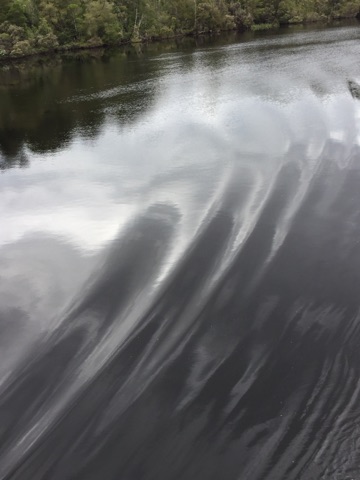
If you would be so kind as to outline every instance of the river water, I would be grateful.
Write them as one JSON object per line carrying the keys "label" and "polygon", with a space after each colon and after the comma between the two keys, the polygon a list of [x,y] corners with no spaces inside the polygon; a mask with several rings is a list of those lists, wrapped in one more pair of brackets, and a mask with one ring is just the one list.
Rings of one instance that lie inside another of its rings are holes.
{"label": "river water", "polygon": [[296,29],[264,34],[181,41],[41,59],[0,67],[0,479],[5,480],[359,480],[360,476],[360,108],[360,28],[354,25],[331,28]]}

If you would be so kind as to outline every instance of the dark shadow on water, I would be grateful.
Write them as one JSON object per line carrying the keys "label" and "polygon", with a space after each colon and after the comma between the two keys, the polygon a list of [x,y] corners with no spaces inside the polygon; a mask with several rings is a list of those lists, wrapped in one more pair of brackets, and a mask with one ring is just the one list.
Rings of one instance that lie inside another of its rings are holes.
{"label": "dark shadow on water", "polygon": [[98,49],[52,56],[43,56],[0,64],[0,168],[5,169],[14,166],[25,166],[25,147],[36,153],[51,153],[62,149],[76,136],[92,139],[96,138],[109,114],[108,109],[113,110],[112,118],[119,126],[130,125],[146,113],[156,100],[156,83],[163,73],[161,64],[153,60],[161,54],[170,54],[178,52],[191,53],[197,48],[230,43],[234,40],[235,32],[219,37],[181,38],[171,41],[131,46],[125,46],[115,49]]}

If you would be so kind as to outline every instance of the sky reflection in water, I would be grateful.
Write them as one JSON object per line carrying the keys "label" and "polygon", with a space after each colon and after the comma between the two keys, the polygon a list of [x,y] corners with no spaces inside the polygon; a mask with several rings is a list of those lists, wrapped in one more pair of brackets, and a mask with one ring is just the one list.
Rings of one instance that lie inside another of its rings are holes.
{"label": "sky reflection in water", "polygon": [[358,338],[359,217],[360,103],[349,92],[348,81],[360,81],[358,26],[265,36],[242,41],[214,41],[196,48],[190,43],[163,52],[161,46],[67,60],[21,72],[14,67],[0,73],[10,84],[0,89],[0,212],[0,323],[2,434],[0,478],[23,479],[218,479],[328,479],[360,473],[356,450],[359,428],[356,404],[359,395]]}

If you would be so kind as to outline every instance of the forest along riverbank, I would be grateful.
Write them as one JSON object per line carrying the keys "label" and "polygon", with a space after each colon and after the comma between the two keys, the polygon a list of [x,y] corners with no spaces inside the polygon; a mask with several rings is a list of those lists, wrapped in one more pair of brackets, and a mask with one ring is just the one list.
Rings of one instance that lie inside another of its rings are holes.
{"label": "forest along riverbank", "polygon": [[140,42],[172,37],[233,30],[261,30],[275,28],[281,25],[323,21],[327,22],[342,18],[354,18],[359,15],[359,3],[353,0],[308,0],[304,2],[298,2],[294,0],[247,0],[240,2],[229,0],[146,0],[120,0],[94,0],[89,2],[84,0],[3,0],[0,12],[0,59],[14,58],[54,51],[116,45],[132,42]]}

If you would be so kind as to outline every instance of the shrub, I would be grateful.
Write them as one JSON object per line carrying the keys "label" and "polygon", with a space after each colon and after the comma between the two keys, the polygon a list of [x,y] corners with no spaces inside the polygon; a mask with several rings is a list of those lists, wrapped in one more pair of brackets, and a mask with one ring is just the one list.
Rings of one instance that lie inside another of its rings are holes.
{"label": "shrub", "polygon": [[31,53],[31,46],[28,40],[22,40],[15,43],[11,52],[12,57],[13,56],[25,56]]}
{"label": "shrub", "polygon": [[36,47],[42,50],[51,50],[57,48],[59,45],[58,39],[54,33],[48,33],[45,35],[38,35],[36,38]]}
{"label": "shrub", "polygon": [[9,34],[7,33],[0,33],[0,49],[4,51],[10,50],[12,46],[12,42],[13,43]]}
{"label": "shrub", "polygon": [[104,43],[101,38],[97,36],[94,36],[87,40],[86,45],[88,45],[90,47],[98,47],[103,45]]}

